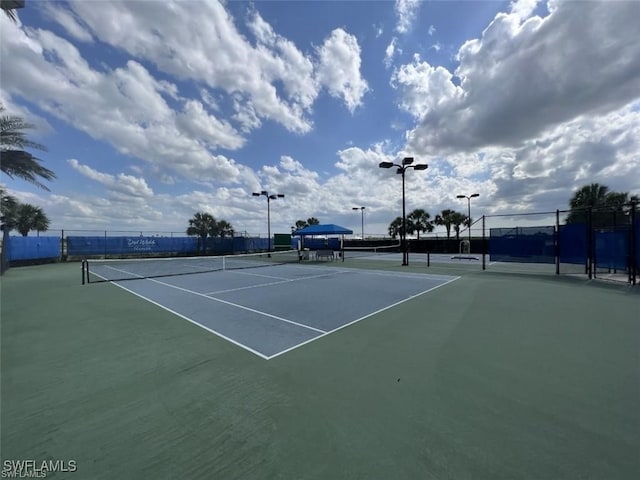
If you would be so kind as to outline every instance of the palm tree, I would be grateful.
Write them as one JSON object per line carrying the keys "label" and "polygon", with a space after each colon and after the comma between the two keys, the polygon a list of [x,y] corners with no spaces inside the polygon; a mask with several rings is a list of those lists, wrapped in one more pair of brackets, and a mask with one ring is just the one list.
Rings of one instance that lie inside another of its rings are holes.
{"label": "palm tree", "polygon": [[16,209],[19,203],[15,197],[8,195],[4,189],[0,187],[0,228],[6,233],[7,233],[15,228],[15,215]]}
{"label": "palm tree", "polygon": [[189,219],[189,226],[186,231],[187,235],[194,236],[198,236],[199,238],[198,244],[200,249],[204,251],[206,243],[206,238],[212,231],[216,231],[216,225],[217,223],[215,219],[211,214],[203,212],[198,212],[194,214],[193,219]]}
{"label": "palm tree", "polygon": [[307,225],[316,225],[320,224],[319,220],[315,217],[311,217],[307,219]]}
{"label": "palm tree", "polygon": [[14,220],[13,218],[14,227],[21,235],[26,237],[31,230],[36,230],[39,234],[39,232],[48,230],[49,224],[49,220],[48,218],[41,208],[30,204],[25,204],[19,203],[15,209]]}
{"label": "palm tree", "polygon": [[407,227],[408,233],[412,233],[417,232],[417,239],[419,240],[420,232],[425,233],[433,231],[434,227],[430,219],[430,214],[422,209],[415,209],[408,215],[407,220],[408,220]]}
{"label": "palm tree", "polygon": [[450,209],[445,209],[439,214],[435,216],[434,223],[440,226],[445,226],[448,240],[450,237],[451,226],[453,225],[452,216],[456,212]]}
{"label": "palm tree", "polygon": [[630,197],[628,192],[614,192],[609,190],[609,187],[596,183],[584,186],[575,192],[569,202],[571,211],[566,219],[566,223],[579,223],[583,224],[587,223],[587,210],[592,208],[592,225],[596,227],[609,226],[617,222],[616,217],[617,213],[624,213],[626,205],[635,200],[637,200],[637,196]]}
{"label": "palm tree", "polygon": [[228,221],[224,220],[219,220],[221,221],[217,222],[217,227],[218,235],[222,238],[229,236],[233,237],[234,233],[234,230],[232,226]]}
{"label": "palm tree", "polygon": [[403,234],[402,229],[403,225],[403,221],[402,217],[396,217],[390,224],[388,228],[389,235],[394,239],[399,235],[402,237]]}
{"label": "palm tree", "polygon": [[607,186],[596,183],[591,183],[593,184],[583,186],[582,188],[575,192],[569,203],[572,210],[575,209],[584,209],[590,207],[604,206],[606,202],[606,198],[609,193],[609,189]]}
{"label": "palm tree", "polygon": [[450,217],[454,230],[456,234],[456,240],[460,241],[459,240],[460,236],[460,226],[469,224],[469,217],[462,213],[458,212],[454,212]]}
{"label": "palm tree", "polygon": [[[22,149],[26,148],[32,148],[46,151],[46,147],[40,144],[27,139],[24,130],[34,128],[31,124],[25,122],[20,117],[3,115],[0,118],[0,163],[1,171],[12,178],[17,177],[46,190],[49,190],[39,179],[51,180],[55,178],[55,173],[41,165],[40,160]],[[4,107],[0,104],[0,112],[4,112]]]}

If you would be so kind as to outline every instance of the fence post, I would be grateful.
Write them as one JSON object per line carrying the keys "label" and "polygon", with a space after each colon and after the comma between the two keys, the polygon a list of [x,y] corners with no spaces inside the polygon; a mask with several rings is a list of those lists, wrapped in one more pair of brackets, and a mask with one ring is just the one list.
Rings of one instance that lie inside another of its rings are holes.
{"label": "fence post", "polygon": [[555,242],[555,246],[556,268],[556,275],[560,275],[560,251],[561,247],[560,242],[560,231],[559,212],[559,208],[556,211],[556,219]]}
{"label": "fence post", "polygon": [[486,270],[486,256],[487,246],[486,242],[485,223],[485,215],[483,215],[482,218],[482,270]]}
{"label": "fence post", "polygon": [[587,270],[586,272],[589,276],[590,281],[595,275],[593,269],[594,263],[594,259],[593,232],[593,222],[592,209],[590,206],[587,210]]}
{"label": "fence post", "polygon": [[636,285],[637,273],[638,255],[640,254],[637,249],[638,244],[637,231],[638,231],[637,224],[637,216],[636,214],[637,202],[633,201],[631,203],[631,216],[630,259],[630,265],[629,272],[630,276],[629,280],[632,285]]}

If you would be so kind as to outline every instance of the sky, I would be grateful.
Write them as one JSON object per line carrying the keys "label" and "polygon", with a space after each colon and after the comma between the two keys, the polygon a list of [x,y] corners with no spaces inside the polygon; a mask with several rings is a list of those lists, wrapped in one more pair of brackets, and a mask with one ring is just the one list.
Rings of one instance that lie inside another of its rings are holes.
{"label": "sky", "polygon": [[[478,193],[471,203],[473,219],[482,215],[549,211],[566,208],[574,190],[596,181],[616,190],[640,195],[640,2],[636,1],[351,1],[273,1],[239,2],[149,0],[117,1],[88,0],[64,2],[27,0],[15,23],[1,15],[0,101],[8,114],[19,115],[35,126],[28,137],[47,146],[47,152],[31,151],[58,175],[46,191],[3,175],[0,183],[19,200],[41,206],[51,221],[51,229],[159,232],[184,232],[194,212],[208,212],[250,235],[266,235],[269,206],[272,232],[287,233],[296,221],[313,217],[361,232],[382,235],[402,210],[402,182],[394,169],[377,168],[380,161],[400,162],[409,155],[429,169],[406,171],[406,210],[422,208],[434,216],[445,208],[467,212],[467,201],[456,196]],[[271,201],[250,195],[263,190],[286,197]]]}

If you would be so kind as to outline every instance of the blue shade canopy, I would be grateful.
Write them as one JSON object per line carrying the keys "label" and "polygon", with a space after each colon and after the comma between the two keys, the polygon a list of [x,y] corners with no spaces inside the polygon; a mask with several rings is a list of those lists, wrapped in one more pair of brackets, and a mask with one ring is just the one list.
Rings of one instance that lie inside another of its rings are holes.
{"label": "blue shade canopy", "polygon": [[311,225],[306,227],[302,229],[297,230],[292,234],[295,236],[318,235],[337,235],[352,234],[353,231],[337,225],[333,224],[325,224],[323,225]]}

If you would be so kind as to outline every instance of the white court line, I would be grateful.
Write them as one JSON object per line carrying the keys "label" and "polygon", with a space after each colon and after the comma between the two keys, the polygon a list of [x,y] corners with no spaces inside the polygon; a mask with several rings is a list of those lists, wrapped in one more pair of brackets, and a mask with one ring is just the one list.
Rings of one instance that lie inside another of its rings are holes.
{"label": "white court line", "polygon": [[443,283],[424,291],[411,296],[375,311],[350,322],[325,333],[277,353],[267,358],[267,360],[270,360],[319,339],[336,332],[372,316],[387,310],[401,304],[446,285],[461,278],[460,275]]}
{"label": "white court line", "polygon": [[321,333],[325,333],[325,331],[306,325],[274,315],[231,302],[210,296],[174,285],[169,284],[149,277],[147,280],[166,286],[208,299],[244,310],[291,324]]}
{"label": "white court line", "polygon": [[225,270],[225,273],[232,273],[250,276],[253,276],[267,278],[282,280],[289,280],[289,278],[285,277],[278,276],[272,275],[268,275],[252,273],[239,270],[229,269],[231,270]]}
{"label": "white court line", "polygon": [[[140,278],[147,280],[215,301],[249,311],[321,333],[320,335],[281,351],[271,356],[267,356],[256,351],[251,348],[232,339],[181,314],[167,307],[129,289],[116,282],[109,282],[131,293],[212,333],[244,349],[253,353],[266,360],[272,359],[310,343],[323,337],[359,322],[365,319],[413,299],[462,278],[459,275],[445,282],[382,308],[329,331],[325,331],[250,308],[173,285],[151,278]],[[349,272],[368,273],[409,278],[421,277],[422,278],[441,279],[446,276],[426,274],[417,274],[409,273],[396,275],[392,273],[372,270],[346,269],[332,269],[331,272],[345,273]],[[328,273],[316,276],[319,277],[328,275]],[[93,273],[101,278],[108,280],[100,275]],[[301,279],[291,279],[290,282]],[[287,282],[272,282],[275,284]]]}
{"label": "white court line", "polygon": [[[335,275],[337,273],[345,273],[341,271],[311,276],[307,276],[302,278],[290,279],[279,281],[247,286],[211,292],[206,293],[205,295],[213,295],[222,293],[226,293],[244,290],[249,289],[258,288],[288,283],[310,279],[318,278]],[[241,273],[243,272],[229,271],[229,273]],[[278,276],[273,278],[279,278]]]}
{"label": "white court line", "polygon": [[429,280],[441,280],[444,278],[452,279],[452,277],[456,279],[460,277],[453,277],[449,275],[432,274],[428,273],[406,272],[401,272],[377,270],[371,270],[365,269],[344,267],[340,268],[336,267],[333,271],[337,271],[342,273],[351,272],[356,272],[360,274],[375,275],[402,278],[413,279],[417,278]]}
{"label": "white court line", "polygon": [[177,312],[159,303],[123,286],[116,282],[109,282],[114,284],[118,287],[161,308],[162,309],[171,313],[215,335],[264,359],[268,361],[269,357],[239,342],[197,322],[184,315]]}

